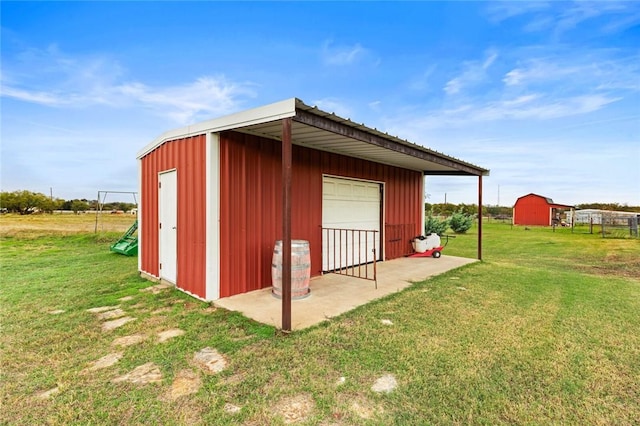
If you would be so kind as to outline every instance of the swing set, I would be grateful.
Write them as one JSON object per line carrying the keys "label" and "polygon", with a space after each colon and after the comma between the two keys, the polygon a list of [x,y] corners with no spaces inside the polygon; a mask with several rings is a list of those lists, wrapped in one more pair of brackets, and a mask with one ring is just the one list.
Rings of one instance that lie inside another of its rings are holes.
{"label": "swing set", "polygon": [[135,210],[136,220],[120,239],[110,246],[110,251],[128,256],[133,256],[137,255],[138,249],[138,243],[137,230],[138,226],[137,213],[138,202],[137,201],[137,192],[121,191],[98,191],[95,227],[94,232],[98,233],[99,223],[102,223],[102,230],[104,230],[104,225],[101,220],[106,199],[108,194],[132,194],[134,202],[136,206]]}

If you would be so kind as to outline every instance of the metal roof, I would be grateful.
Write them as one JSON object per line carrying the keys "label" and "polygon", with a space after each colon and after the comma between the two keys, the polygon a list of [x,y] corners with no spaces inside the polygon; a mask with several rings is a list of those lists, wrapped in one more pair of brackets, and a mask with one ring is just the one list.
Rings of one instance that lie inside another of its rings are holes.
{"label": "metal roof", "polygon": [[295,97],[283,101],[170,131],[162,135],[138,153],[139,159],[163,143],[173,139],[209,132],[232,130],[277,140],[281,140],[283,118],[292,118],[292,144],[315,149],[365,159],[370,161],[418,171],[431,175],[465,175],[488,176],[489,170],[477,166],[368,127],[308,105]]}

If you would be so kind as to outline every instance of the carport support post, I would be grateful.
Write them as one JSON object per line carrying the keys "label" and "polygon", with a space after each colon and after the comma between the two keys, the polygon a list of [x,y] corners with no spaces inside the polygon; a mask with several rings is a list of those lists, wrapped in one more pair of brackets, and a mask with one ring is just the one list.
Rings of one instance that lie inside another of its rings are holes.
{"label": "carport support post", "polygon": [[292,166],[292,152],[291,129],[292,123],[291,118],[286,118],[282,120],[282,175],[283,217],[282,262],[282,331],[291,331],[291,216],[292,205],[291,200]]}
{"label": "carport support post", "polygon": [[479,175],[478,188],[478,247],[478,254],[477,256],[478,260],[482,260],[482,224],[483,220],[482,207],[482,175]]}

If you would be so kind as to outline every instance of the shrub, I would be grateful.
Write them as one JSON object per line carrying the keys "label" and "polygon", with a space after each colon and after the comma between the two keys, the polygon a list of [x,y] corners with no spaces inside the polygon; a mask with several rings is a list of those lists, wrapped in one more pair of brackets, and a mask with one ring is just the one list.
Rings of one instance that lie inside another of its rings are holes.
{"label": "shrub", "polygon": [[471,215],[463,213],[462,208],[452,215],[449,220],[449,224],[451,228],[454,232],[459,234],[464,233],[469,229],[470,229],[473,223],[473,219]]}
{"label": "shrub", "polygon": [[446,219],[442,221],[432,215],[432,212],[430,211],[426,219],[425,226],[425,235],[430,235],[428,234],[435,233],[439,235],[444,234],[449,227],[449,221]]}

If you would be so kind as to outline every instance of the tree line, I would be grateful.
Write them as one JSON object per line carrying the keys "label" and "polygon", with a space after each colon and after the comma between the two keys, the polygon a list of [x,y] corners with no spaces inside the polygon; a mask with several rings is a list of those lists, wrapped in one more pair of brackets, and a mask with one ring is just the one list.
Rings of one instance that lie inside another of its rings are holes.
{"label": "tree line", "polygon": [[[22,215],[36,213],[51,213],[58,210],[67,210],[76,213],[98,209],[98,200],[78,199],[68,200],[53,198],[41,193],[37,193],[25,190],[20,190],[11,192],[4,191],[0,193],[0,209],[4,212],[18,213]],[[425,211],[435,216],[451,216],[455,213],[462,213],[468,215],[477,216],[478,211],[477,204],[425,203]],[[587,203],[575,205],[576,209],[594,209],[618,211],[627,211],[640,212],[640,206],[630,206],[626,204],[612,203]],[[512,206],[489,206],[483,206],[483,215],[499,218],[512,217]],[[129,211],[137,206],[133,203],[129,203],[117,201],[103,204],[103,211]]]}
{"label": "tree line", "polygon": [[[23,190],[20,190],[11,192],[5,191],[0,192],[0,211],[8,213],[17,213],[23,215],[38,213],[53,213],[54,211],[65,210],[77,213],[98,209],[98,200],[78,199],[66,200],[58,198],[53,198],[44,194]],[[136,204],[116,201],[102,204],[102,211],[128,211],[136,207]]]}
{"label": "tree line", "polygon": [[[433,204],[429,203],[425,203],[425,212],[430,213],[435,216],[443,216],[448,217],[457,212],[477,216],[478,209],[476,204],[463,204],[439,203]],[[640,206],[630,206],[626,204],[612,203],[585,203],[575,205],[575,209],[593,209],[613,211],[640,212]],[[487,216],[501,218],[511,217],[513,209],[512,206],[483,205],[483,216]]]}

